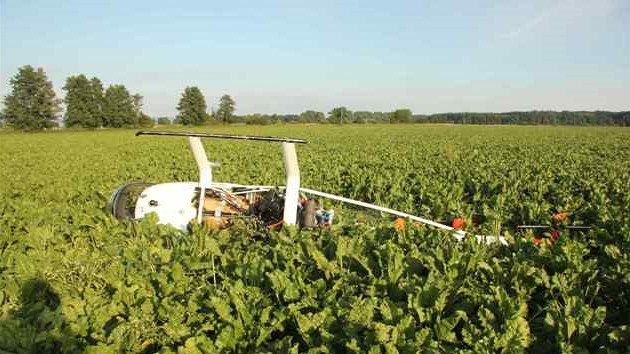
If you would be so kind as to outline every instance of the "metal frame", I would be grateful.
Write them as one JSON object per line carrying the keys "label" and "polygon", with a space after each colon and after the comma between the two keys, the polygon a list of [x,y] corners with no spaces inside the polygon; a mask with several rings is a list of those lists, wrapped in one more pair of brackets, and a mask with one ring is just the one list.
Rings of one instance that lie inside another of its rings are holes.
{"label": "metal frame", "polygon": [[[198,184],[201,191],[199,197],[199,206],[197,212],[197,223],[202,223],[203,207],[206,190],[211,188],[240,187],[248,187],[254,190],[268,190],[276,187],[257,185],[244,185],[229,183],[221,183],[212,181],[212,167],[219,164],[209,162],[202,142],[200,138],[211,138],[274,142],[282,142],[282,148],[286,178],[286,185],[277,187],[285,190],[285,202],[283,220],[284,225],[295,225],[297,221],[298,200],[300,192],[325,198],[413,220],[451,233],[457,240],[461,240],[469,234],[464,231],[421,217],[369,203],[359,201],[307,188],[300,187],[300,173],[295,144],[305,144],[306,140],[265,136],[253,136],[218,134],[211,134],[184,132],[152,131],[138,131],[135,136],[145,135],[168,136],[181,136],[188,137],[190,147],[198,167],[199,173],[199,180]],[[496,236],[470,235],[475,237],[478,242],[492,243],[498,242],[507,246],[507,241],[504,237]]]}

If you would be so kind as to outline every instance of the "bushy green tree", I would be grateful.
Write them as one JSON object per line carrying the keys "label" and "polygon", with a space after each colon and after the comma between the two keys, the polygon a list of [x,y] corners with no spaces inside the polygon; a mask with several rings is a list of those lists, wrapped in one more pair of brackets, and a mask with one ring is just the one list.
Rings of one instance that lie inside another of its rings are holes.
{"label": "bushy green tree", "polygon": [[137,125],[141,127],[153,127],[155,124],[155,120],[148,115],[140,111],[138,114],[138,121]]}
{"label": "bushy green tree", "polygon": [[381,123],[385,122],[385,123],[390,121],[391,112],[372,112],[372,117],[375,123],[376,122]]}
{"label": "bushy green tree", "polygon": [[104,123],[104,95],[105,91],[101,80],[96,77],[92,77],[90,80],[90,86],[92,91],[92,95],[94,102],[93,108],[98,114],[101,127]]}
{"label": "bushy green tree", "polygon": [[162,125],[169,125],[171,124],[171,120],[167,117],[159,117],[157,120],[157,124]]}
{"label": "bushy green tree", "polygon": [[29,130],[35,130],[53,127],[57,125],[56,120],[61,109],[60,105],[61,100],[56,97],[51,81],[49,81],[43,69],[39,67],[36,71],[31,65],[27,65],[18,69],[18,73],[10,80],[11,89],[11,93],[4,98],[4,104],[5,106],[3,114],[7,124],[18,129]]}
{"label": "bushy green tree", "polygon": [[215,114],[217,119],[218,120],[224,123],[229,123],[232,119],[235,108],[235,101],[229,95],[225,94],[220,98],[219,107]]}
{"label": "bushy green tree", "polygon": [[251,125],[267,125],[272,123],[269,115],[266,115],[258,113],[253,113],[255,114],[246,115],[242,117],[242,119],[246,124]]}
{"label": "bushy green tree", "polygon": [[328,115],[328,121],[331,123],[343,124],[344,123],[353,121],[353,113],[345,107],[336,107],[331,110]]}
{"label": "bushy green tree", "polygon": [[64,120],[67,127],[79,126],[77,127],[95,128],[103,125],[103,87],[101,81],[95,77],[89,81],[85,75],[72,76],[67,78],[65,86],[63,88],[66,92],[65,100],[66,106],[66,110]]}
{"label": "bushy green tree", "polygon": [[142,113],[143,101],[143,97],[139,94],[135,94],[131,96],[133,103],[133,107],[134,113],[136,117],[135,119],[136,121],[135,125],[142,127],[151,127],[155,125],[155,120],[143,112]]}
{"label": "bushy green tree", "polygon": [[412,114],[411,110],[407,109],[398,109],[391,113],[390,120],[391,123],[401,123],[410,122],[412,118]]}
{"label": "bushy green tree", "polygon": [[186,87],[178,104],[177,109],[179,113],[177,117],[177,123],[185,125],[199,125],[205,122],[209,117],[207,113],[207,105],[204,96],[198,87],[192,86],[194,87]]}
{"label": "bushy green tree", "polygon": [[116,128],[126,126],[135,126],[138,122],[137,102],[124,85],[110,85],[105,92],[103,104],[104,126]]}
{"label": "bushy green tree", "polygon": [[315,111],[311,110],[307,110],[307,111],[301,113],[299,117],[299,120],[303,122],[315,123],[315,122],[319,123],[320,122],[325,122],[325,114],[322,112]]}
{"label": "bushy green tree", "polygon": [[356,123],[366,123],[374,120],[374,113],[369,111],[355,111],[353,115],[353,122]]}

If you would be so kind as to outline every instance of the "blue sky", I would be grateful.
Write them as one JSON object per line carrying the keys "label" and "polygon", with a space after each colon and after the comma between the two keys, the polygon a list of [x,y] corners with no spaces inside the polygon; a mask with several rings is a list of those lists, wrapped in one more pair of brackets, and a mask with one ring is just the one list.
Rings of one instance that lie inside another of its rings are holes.
{"label": "blue sky", "polygon": [[630,0],[493,1],[162,1],[78,1],[0,0],[0,95],[7,95],[10,80],[20,65],[43,66],[60,95],[66,77],[79,73],[98,77],[106,84],[123,83],[130,91],[144,95],[144,111],[151,115],[175,115],[179,97],[186,86],[199,86],[211,107],[224,92],[232,95],[237,103],[237,114],[256,113],[297,113],[309,109],[327,112],[334,106],[344,105],[353,110],[388,111],[398,107],[410,108],[417,113],[465,111],[554,110],[630,110]]}

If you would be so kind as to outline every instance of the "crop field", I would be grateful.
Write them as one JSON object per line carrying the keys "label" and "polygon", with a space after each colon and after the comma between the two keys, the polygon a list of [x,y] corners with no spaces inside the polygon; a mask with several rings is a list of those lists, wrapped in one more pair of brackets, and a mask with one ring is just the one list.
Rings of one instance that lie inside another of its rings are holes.
{"label": "crop field", "polygon": [[[259,127],[247,126],[197,128],[206,131],[306,138],[309,144],[297,147],[303,186],[378,204],[446,223],[459,216],[464,219],[463,229],[478,234],[507,236],[509,246],[479,244],[470,238],[458,243],[450,234],[413,223],[402,224],[385,215],[359,223],[341,208],[332,228],[303,231],[287,227],[279,231],[262,232],[242,223],[222,232],[198,227],[185,235],[150,218],[137,222],[118,222],[104,208],[112,191],[126,182],[196,181],[197,169],[184,137],[135,137],[132,130],[66,131],[32,134],[0,132],[0,353],[157,353],[214,353],[218,352],[315,353],[626,353],[630,351],[630,129],[621,128],[413,125],[287,125]],[[285,184],[280,145],[271,143],[205,140],[208,157],[223,164],[214,172],[214,180],[256,184]],[[553,223],[593,226],[588,231],[561,231],[556,241],[530,231],[517,231],[516,225]]]}

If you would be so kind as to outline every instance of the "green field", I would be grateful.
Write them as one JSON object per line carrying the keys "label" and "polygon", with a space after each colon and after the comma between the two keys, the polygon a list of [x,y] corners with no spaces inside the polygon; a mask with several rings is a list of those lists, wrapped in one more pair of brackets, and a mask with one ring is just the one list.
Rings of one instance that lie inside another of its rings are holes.
{"label": "green field", "polygon": [[[57,132],[32,134],[0,132],[0,353],[91,352],[95,353],[336,352],[407,353],[415,352],[512,353],[624,353],[630,350],[630,129],[621,128],[413,125],[286,125],[259,127],[213,127],[197,130],[306,138],[309,144],[297,147],[303,186],[382,205],[447,223],[456,216],[466,219],[465,230],[481,234],[505,235],[512,241],[509,246],[480,245],[473,241],[457,242],[448,234],[410,223],[403,231],[393,228],[393,219],[385,216],[375,225],[355,225],[350,212],[329,230],[304,231],[288,228],[268,235],[243,224],[222,232],[199,228],[185,235],[149,220],[136,223],[119,223],[104,209],[111,192],[119,185],[132,181],[162,182],[196,180],[197,170],[185,138],[135,137],[132,130]],[[278,144],[207,140],[206,147],[210,160],[222,162],[214,180],[242,183],[283,184],[282,154]],[[595,226],[586,232],[562,232],[557,242],[532,243],[538,235],[515,231],[517,224],[545,224],[558,212],[568,212],[567,223]]]}

